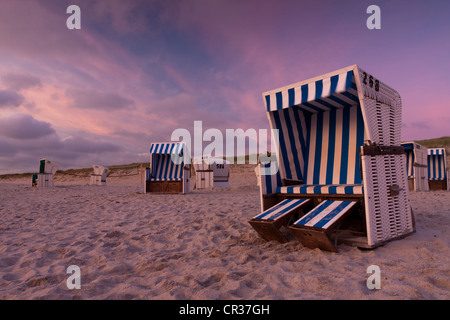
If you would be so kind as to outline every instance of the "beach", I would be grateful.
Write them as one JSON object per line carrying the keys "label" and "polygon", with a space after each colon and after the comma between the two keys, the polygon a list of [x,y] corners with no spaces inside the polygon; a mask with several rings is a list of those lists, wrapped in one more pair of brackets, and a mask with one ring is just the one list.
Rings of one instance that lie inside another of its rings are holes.
{"label": "beach", "polygon": [[[305,248],[293,236],[286,244],[261,239],[247,221],[260,212],[260,196],[253,165],[232,165],[229,189],[222,188],[195,190],[188,194],[144,194],[139,175],[132,171],[107,177],[107,186],[90,186],[88,177],[56,175],[53,188],[31,188],[31,177],[0,180],[0,299],[81,299],[218,300],[227,299],[236,300],[375,299],[399,299],[450,300],[450,193],[445,191],[423,192],[411,192],[410,197],[416,223],[416,232],[403,239],[392,241],[371,251],[340,244],[337,253]],[[366,284],[369,274],[366,269],[372,265],[379,266],[381,273],[381,288],[370,290]],[[70,275],[66,269],[72,265],[79,266],[81,273],[81,289],[69,289],[66,282]]]}

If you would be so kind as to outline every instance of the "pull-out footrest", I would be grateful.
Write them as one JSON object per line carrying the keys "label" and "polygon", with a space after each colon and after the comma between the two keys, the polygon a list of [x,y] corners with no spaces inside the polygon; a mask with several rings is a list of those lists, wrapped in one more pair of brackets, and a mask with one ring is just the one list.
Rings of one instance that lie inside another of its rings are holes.
{"label": "pull-out footrest", "polygon": [[357,205],[357,201],[343,201],[325,200],[304,216],[292,224],[289,228],[295,236],[305,247],[312,248],[318,248],[329,251],[337,252],[337,249],[330,237],[336,227],[351,211],[355,209]]}
{"label": "pull-out footrest", "polygon": [[290,218],[295,214],[299,212],[306,206],[311,203],[311,199],[286,199],[281,202],[261,213],[249,221],[250,225],[254,228],[261,237],[268,241],[275,240],[283,243],[287,241],[280,231],[281,226],[287,226]]}

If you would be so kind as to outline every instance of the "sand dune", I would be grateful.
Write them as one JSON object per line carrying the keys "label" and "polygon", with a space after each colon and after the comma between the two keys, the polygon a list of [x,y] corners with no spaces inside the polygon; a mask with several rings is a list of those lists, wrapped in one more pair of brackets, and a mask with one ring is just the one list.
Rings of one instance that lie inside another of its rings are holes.
{"label": "sand dune", "polygon": [[[90,186],[88,177],[55,177],[55,187],[46,189],[31,188],[29,178],[0,181],[0,299],[351,299],[450,299],[450,252],[449,248],[450,206],[450,192],[411,193],[411,202],[415,215],[417,232],[407,238],[389,243],[374,250],[364,251],[344,245],[339,245],[339,254],[308,249],[293,239],[285,244],[263,241],[246,222],[260,211],[259,192],[252,166],[233,166],[231,174],[231,190],[195,190],[187,195],[166,195],[144,194],[138,176],[109,177],[107,187]],[[378,265],[381,270],[381,290],[369,290],[366,285],[367,269],[371,265]],[[81,268],[81,290],[69,290],[66,285],[67,275],[66,270],[72,264]]]}

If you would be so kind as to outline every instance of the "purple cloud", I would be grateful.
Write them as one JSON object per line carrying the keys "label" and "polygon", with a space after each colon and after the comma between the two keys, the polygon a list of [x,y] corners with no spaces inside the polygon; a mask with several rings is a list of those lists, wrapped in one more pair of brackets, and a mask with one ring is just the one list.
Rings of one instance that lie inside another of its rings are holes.
{"label": "purple cloud", "polygon": [[38,77],[31,75],[27,74],[13,73],[7,73],[2,77],[2,81],[5,86],[10,90],[19,91],[23,89],[27,89],[35,87],[41,87],[42,84],[40,79]]}
{"label": "purple cloud", "polygon": [[38,121],[31,116],[26,114],[14,114],[7,117],[0,118],[0,135],[10,138],[17,139],[35,139],[50,135],[55,134],[55,131],[52,127],[50,123],[42,121]]}
{"label": "purple cloud", "polygon": [[131,99],[122,96],[116,93],[103,92],[92,90],[68,89],[67,95],[74,100],[73,107],[81,109],[92,109],[110,111],[125,109],[134,109],[136,103]]}
{"label": "purple cloud", "polygon": [[4,90],[0,90],[0,109],[5,108],[13,107],[15,108],[20,106],[25,100],[23,96],[13,91]]}

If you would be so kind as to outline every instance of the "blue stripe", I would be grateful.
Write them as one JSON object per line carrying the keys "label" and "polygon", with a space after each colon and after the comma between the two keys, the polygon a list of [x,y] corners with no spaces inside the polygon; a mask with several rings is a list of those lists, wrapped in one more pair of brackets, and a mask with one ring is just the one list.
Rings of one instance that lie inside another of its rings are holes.
{"label": "blue stripe", "polygon": [[282,92],[277,92],[276,94],[276,98],[277,108],[278,110],[282,109],[283,104],[282,97]]}
{"label": "blue stripe", "polygon": [[331,83],[330,88],[330,94],[332,94],[336,92],[336,90],[339,78],[339,75],[335,75],[330,78]]}
{"label": "blue stripe", "polygon": [[288,94],[289,100],[288,99],[289,105],[289,107],[293,106],[295,103],[295,92],[294,88],[292,88],[288,90]]}
{"label": "blue stripe", "polygon": [[[274,193],[272,189],[272,176],[270,175],[266,175],[264,176],[265,178],[266,194],[270,194]],[[267,168],[267,165],[264,166]],[[269,164],[270,166],[270,163]]]}
{"label": "blue stripe", "polygon": [[329,108],[329,110],[333,110],[338,108],[337,107],[324,100],[320,99],[314,101],[321,104],[327,108],[323,110],[327,111]]}
{"label": "blue stripe", "polygon": [[364,142],[364,122],[362,114],[361,108],[358,104],[357,109],[357,125],[356,140],[355,171],[354,180],[353,182],[347,181],[347,183],[353,183],[357,184],[362,183],[362,180],[360,168],[360,147],[363,146]]}
{"label": "blue stripe", "polygon": [[[346,81],[346,90],[350,89],[351,87],[352,89],[353,79],[353,71],[349,71],[347,72]],[[353,88],[356,89],[356,86]]]}
{"label": "blue stripe", "polygon": [[323,228],[326,224],[334,218],[346,208],[351,202],[349,201],[344,201],[340,204],[328,214],[324,217],[317,223],[313,226],[319,228]]}
{"label": "blue stripe", "polygon": [[279,116],[279,112],[273,112],[273,117],[276,124],[276,128],[278,128],[280,132],[279,137],[280,147],[282,155],[281,156],[283,164],[286,174],[286,178],[288,179],[292,179],[292,175],[290,167],[289,160],[287,155],[288,154],[286,153],[291,151],[287,149],[284,137],[286,133],[283,130]]}
{"label": "blue stripe", "polygon": [[336,96],[332,96],[334,95],[330,96],[329,95],[328,99],[332,100],[337,103],[343,107],[349,107],[352,105],[350,104]]}
{"label": "blue stripe", "polygon": [[308,85],[302,85],[301,87],[301,91],[302,95],[301,102],[302,104],[308,101]]}
{"label": "blue stripe", "polygon": [[322,98],[323,84],[323,80],[320,80],[315,82],[315,89],[316,87],[315,96],[316,100]]}
{"label": "blue stripe", "polygon": [[332,184],[333,182],[333,169],[335,150],[336,128],[336,110],[332,110],[331,112],[330,110],[329,131],[329,137],[328,142],[329,140],[328,155],[327,161],[326,176],[326,183],[328,184]]}
{"label": "blue stripe", "polygon": [[315,208],[309,213],[305,216],[296,222],[295,225],[304,225],[306,224],[328,207],[335,201],[327,200],[325,200]]}
{"label": "blue stripe", "polygon": [[267,111],[270,111],[270,95],[266,95],[265,97],[266,103],[266,107]]}
{"label": "blue stripe", "polygon": [[358,103],[359,102],[359,98],[351,93],[347,91],[339,93],[345,96],[353,101]]}
{"label": "blue stripe", "polygon": [[[288,132],[289,139],[291,147],[290,153],[291,152],[293,157],[295,169],[297,173],[295,177],[291,177],[294,179],[301,180],[301,170],[299,160],[298,158],[299,152],[296,147],[294,134],[294,130],[293,130],[289,112],[289,109],[284,109],[283,113],[286,121],[286,125]],[[295,133],[296,134],[298,134],[298,128]]]}
{"label": "blue stripe", "polygon": [[305,102],[301,104],[305,106],[306,106],[318,112],[321,112],[325,110],[323,109],[322,109],[313,105],[312,104],[308,102]]}

